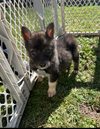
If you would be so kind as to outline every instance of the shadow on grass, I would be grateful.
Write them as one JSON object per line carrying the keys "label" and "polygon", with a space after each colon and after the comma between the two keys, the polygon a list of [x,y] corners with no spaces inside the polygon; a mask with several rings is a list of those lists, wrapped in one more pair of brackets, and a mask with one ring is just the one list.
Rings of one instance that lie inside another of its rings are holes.
{"label": "shadow on grass", "polygon": [[49,117],[52,113],[56,109],[61,105],[61,103],[66,96],[68,96],[72,88],[82,88],[80,87],[91,89],[100,90],[100,43],[98,44],[98,48],[95,49],[95,54],[97,55],[97,59],[95,63],[96,64],[94,76],[94,81],[92,82],[80,82],[76,81],[76,74],[71,73],[70,77],[68,72],[63,72],[61,77],[58,80],[57,89],[57,93],[54,97],[50,98],[49,99],[47,95],[48,85],[48,81],[46,77],[43,82],[41,84],[38,82],[36,82],[36,83],[32,90],[30,94],[29,101],[28,99],[27,105],[24,112],[22,120],[20,124],[19,128],[27,127],[36,128],[43,127],[43,126],[47,121]]}

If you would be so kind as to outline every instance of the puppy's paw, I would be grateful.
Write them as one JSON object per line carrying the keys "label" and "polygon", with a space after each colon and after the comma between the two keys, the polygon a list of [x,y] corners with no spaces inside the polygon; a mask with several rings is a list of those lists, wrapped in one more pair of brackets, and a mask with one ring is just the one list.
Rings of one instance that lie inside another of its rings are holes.
{"label": "puppy's paw", "polygon": [[56,90],[54,89],[48,89],[48,93],[47,91],[48,95],[48,97],[52,97],[56,94]]}
{"label": "puppy's paw", "polygon": [[73,70],[73,73],[76,74],[78,73],[78,70]]}
{"label": "puppy's paw", "polygon": [[39,76],[37,80],[38,82],[42,82],[44,78],[43,76]]}

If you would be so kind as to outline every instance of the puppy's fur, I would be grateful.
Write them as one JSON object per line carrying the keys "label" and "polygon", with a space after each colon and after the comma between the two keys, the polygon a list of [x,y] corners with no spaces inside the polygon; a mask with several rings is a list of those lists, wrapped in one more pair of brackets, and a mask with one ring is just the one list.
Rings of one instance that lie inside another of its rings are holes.
{"label": "puppy's fur", "polygon": [[79,59],[78,44],[77,42],[71,34],[69,34],[60,38],[56,40],[54,38],[54,23],[50,23],[47,27],[45,31],[41,31],[35,32],[32,33],[28,28],[24,27],[23,26],[21,30],[22,34],[25,44],[26,49],[30,60],[29,65],[30,63],[30,69],[34,71],[37,71],[37,69],[41,69],[45,71],[48,75],[48,83],[49,87],[48,92],[48,97],[51,97],[56,94],[56,86],[57,80],[59,76],[60,73],[64,70],[69,69],[71,64],[72,60],[74,61],[74,71],[72,72],[77,73],[78,71],[79,63]]}

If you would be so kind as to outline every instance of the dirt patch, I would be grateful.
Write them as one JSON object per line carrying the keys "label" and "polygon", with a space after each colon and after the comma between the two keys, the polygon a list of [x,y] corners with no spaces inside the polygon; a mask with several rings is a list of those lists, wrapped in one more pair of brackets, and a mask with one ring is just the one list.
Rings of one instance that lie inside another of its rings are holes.
{"label": "dirt patch", "polygon": [[99,106],[93,106],[92,104],[92,106],[87,103],[88,102],[84,102],[81,104],[79,104],[80,108],[79,109],[80,115],[86,117],[86,118],[89,117],[95,120],[98,120],[96,119],[100,120],[100,108],[97,107]]}

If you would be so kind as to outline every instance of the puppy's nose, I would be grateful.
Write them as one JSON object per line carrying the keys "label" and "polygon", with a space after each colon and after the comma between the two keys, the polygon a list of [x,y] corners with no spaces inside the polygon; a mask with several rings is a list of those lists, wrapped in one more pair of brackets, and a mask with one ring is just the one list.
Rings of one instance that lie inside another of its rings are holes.
{"label": "puppy's nose", "polygon": [[41,61],[40,64],[41,67],[45,67],[46,66],[46,62],[45,61]]}

